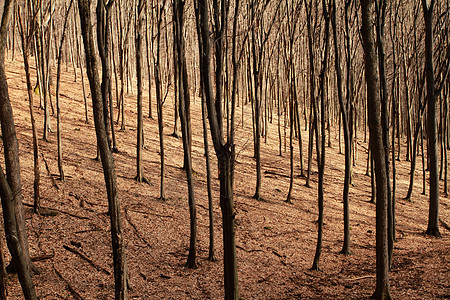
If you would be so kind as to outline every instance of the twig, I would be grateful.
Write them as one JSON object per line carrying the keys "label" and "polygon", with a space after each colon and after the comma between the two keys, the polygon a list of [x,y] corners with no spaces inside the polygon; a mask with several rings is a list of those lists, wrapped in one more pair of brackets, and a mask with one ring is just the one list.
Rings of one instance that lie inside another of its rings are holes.
{"label": "twig", "polygon": [[132,226],[140,240],[150,248],[152,248],[152,247],[147,241],[141,234],[138,230],[136,226],[132,221],[131,218],[128,213],[128,208],[126,208],[125,211],[125,215],[126,219],[131,226]]}
{"label": "twig", "polygon": [[445,229],[446,229],[450,231],[450,226],[446,223],[445,223],[440,217],[439,220]]}
{"label": "twig", "polygon": [[84,299],[70,284],[61,274],[56,268],[53,264],[53,266],[55,272],[58,276],[62,280],[66,283],[68,289],[72,295],[76,300],[82,300]]}
{"label": "twig", "polygon": [[261,252],[264,251],[260,249],[256,249],[248,250],[242,247],[243,246],[236,245],[236,248],[240,249],[248,253],[257,252]]}
{"label": "twig", "polygon": [[375,278],[375,275],[368,275],[364,276],[358,277],[346,279],[348,281],[357,281],[362,279]]}
{"label": "twig", "polygon": [[104,267],[99,266],[95,263],[88,257],[76,249],[70,247],[66,245],[63,245],[63,248],[77,255],[81,258],[88,262],[90,264],[98,271],[100,271],[108,275],[110,275],[110,272],[103,268]]}
{"label": "twig", "polygon": [[101,231],[101,229],[87,229],[89,230],[84,230],[74,232],[77,234],[90,232]]}
{"label": "twig", "polygon": [[41,152],[41,155],[43,159],[47,172],[47,173],[50,178],[52,182],[52,185],[57,189],[59,189],[59,187],[56,182],[55,178],[53,177],[51,172],[47,161],[45,157],[43,152]]}
{"label": "twig", "polygon": [[133,212],[142,214],[151,215],[163,218],[173,218],[173,216],[167,215],[163,215],[155,213],[142,211],[129,208],[126,208],[126,210]]}
{"label": "twig", "polygon": [[[87,220],[91,220],[89,219],[91,218],[78,215],[65,211],[55,208],[42,207],[41,205],[41,210],[55,211],[74,217],[80,219]],[[34,207],[33,204],[31,204],[23,202],[23,205],[29,207]]]}
{"label": "twig", "polygon": [[265,277],[259,277],[262,278],[258,280],[258,283],[260,283],[268,281],[271,277],[275,275],[277,273],[273,273],[271,274],[264,278]]}
{"label": "twig", "polygon": [[99,204],[92,202],[91,202],[87,200],[83,200],[84,202],[92,206],[96,206],[107,207],[109,206],[105,204]]}
{"label": "twig", "polygon": [[266,174],[267,174],[279,176],[287,178],[291,178],[287,175],[281,174],[271,171],[267,170],[263,172]]}
{"label": "twig", "polygon": [[321,277],[319,276],[314,275],[309,273],[305,271],[304,273],[309,276],[315,278],[321,279]]}
{"label": "twig", "polygon": [[44,254],[33,257],[31,257],[31,261],[34,262],[50,259],[54,257],[55,255],[55,253],[51,253],[53,254]]}

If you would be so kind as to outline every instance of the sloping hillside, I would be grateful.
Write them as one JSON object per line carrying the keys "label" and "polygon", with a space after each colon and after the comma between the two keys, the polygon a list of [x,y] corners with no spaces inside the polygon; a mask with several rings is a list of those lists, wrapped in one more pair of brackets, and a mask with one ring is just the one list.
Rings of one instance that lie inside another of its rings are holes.
{"label": "sloping hillside", "polygon": [[[310,271],[315,251],[317,208],[316,172],[312,178],[312,188],[304,187],[305,178],[295,177],[292,205],[285,203],[289,182],[289,153],[284,151],[282,157],[278,156],[278,134],[275,120],[269,127],[267,143],[262,144],[262,165],[263,171],[262,202],[252,199],[255,183],[251,113],[251,106],[244,106],[244,121],[238,113],[236,152],[235,201],[237,213],[236,239],[241,297],[245,299],[356,299],[369,297],[375,288],[375,205],[370,203],[370,177],[366,176],[367,143],[358,140],[358,160],[355,166],[350,194],[350,218],[353,255],[346,257],[340,254],[343,239],[342,194],[344,167],[344,157],[339,151],[336,129],[331,130],[332,147],[326,149],[325,190],[325,221],[323,251],[320,265],[323,271]],[[35,263],[42,272],[33,278],[41,299],[73,299],[77,293],[84,299],[112,299],[114,294],[112,260],[105,188],[101,164],[93,159],[96,155],[95,134],[92,120],[88,125],[84,121],[84,107],[80,75],[75,83],[72,70],[63,72],[61,90],[64,163],[67,181],[58,181],[56,132],[50,134],[50,142],[40,141],[42,207],[55,211],[57,215],[39,216],[32,213],[33,162],[30,119],[23,66],[20,61],[12,62],[7,58],[6,64],[9,88],[20,146],[23,189],[31,255],[37,257],[45,254],[52,257]],[[159,140],[156,120],[145,118],[144,174],[151,184],[135,182],[136,100],[132,94],[126,97],[126,131],[116,131],[119,151],[115,156],[125,235],[131,299],[219,299],[223,297],[223,275],[220,210],[218,200],[218,186],[214,153],[212,153],[215,203],[216,263],[208,262],[208,220],[205,165],[199,98],[192,101],[193,157],[198,218],[198,269],[191,270],[184,267],[187,258],[189,237],[188,202],[181,139],[173,137],[173,100],[170,95],[164,106],[166,161],[167,165],[166,190],[167,201],[159,201]],[[441,227],[442,239],[425,237],[428,212],[428,197],[421,194],[421,172],[417,171],[412,203],[401,200],[406,195],[409,167],[403,156],[397,164],[397,241],[395,245],[393,269],[390,274],[392,297],[399,299],[445,298],[450,296],[450,244],[448,228]],[[17,277],[11,274],[8,286],[10,299],[22,299]],[[441,196],[440,218],[448,224],[450,220],[449,199]],[[42,137],[43,111],[38,108],[39,100],[36,96],[35,103],[39,137]],[[303,132],[303,153],[307,153],[307,132]],[[298,147],[295,146],[296,173],[299,173]],[[72,249],[90,259],[91,263],[67,249]],[[56,131],[56,118],[51,116],[51,126]],[[148,105],[148,94],[144,92],[144,105]],[[420,159],[417,170],[421,170]]]}

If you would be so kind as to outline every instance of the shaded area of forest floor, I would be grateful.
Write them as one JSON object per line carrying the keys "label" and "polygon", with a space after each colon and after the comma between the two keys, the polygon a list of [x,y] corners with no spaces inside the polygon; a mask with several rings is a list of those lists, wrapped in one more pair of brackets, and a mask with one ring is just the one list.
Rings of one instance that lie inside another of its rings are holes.
{"label": "shaded area of forest floor", "polygon": [[[283,157],[278,156],[278,138],[276,112],[269,127],[267,142],[262,144],[262,167],[263,171],[262,202],[252,199],[255,184],[251,108],[248,104],[244,109],[244,119],[237,119],[235,195],[237,218],[236,238],[241,298],[247,299],[356,299],[369,297],[375,289],[375,205],[370,203],[370,177],[366,176],[367,143],[363,142],[363,133],[359,133],[357,162],[353,169],[353,184],[350,191],[351,256],[339,255],[343,243],[342,198],[344,157],[339,150],[336,130],[331,130],[332,147],[326,149],[325,190],[325,220],[323,250],[320,263],[321,271],[310,271],[316,245],[317,193],[317,174],[313,172],[311,189],[304,186],[305,178],[295,177],[292,204],[284,203],[289,185],[289,155],[283,143]],[[154,119],[144,118],[145,148],[143,156],[144,174],[151,184],[135,182],[136,100],[132,94],[126,98],[126,131],[116,131],[119,151],[115,156],[130,278],[130,299],[219,299],[223,297],[223,274],[221,232],[221,217],[218,199],[217,167],[213,152],[214,204],[217,263],[208,262],[208,220],[205,163],[199,98],[192,102],[193,154],[198,220],[198,269],[185,269],[189,240],[188,202],[181,139],[173,137],[173,100],[170,96],[164,107],[166,163],[166,202],[159,200],[159,143],[155,106]],[[85,299],[112,299],[114,293],[110,242],[109,219],[101,164],[93,160],[96,155],[95,133],[92,118],[89,124],[85,123],[81,79],[74,83],[73,71],[63,72],[61,90],[64,163],[67,179],[64,183],[58,180],[56,133],[51,133],[49,143],[39,140],[41,153],[41,205],[57,212],[56,216],[37,216],[28,205],[25,209],[31,256],[35,257],[45,254],[53,258],[35,262],[42,272],[33,278],[41,299],[72,299],[75,292]],[[412,203],[404,201],[409,180],[409,162],[405,161],[405,148],[401,147],[401,161],[397,161],[397,240],[394,251],[393,268],[390,273],[392,297],[400,299],[450,298],[450,254],[449,231],[441,226],[442,239],[435,239],[424,235],[428,213],[428,197],[422,195],[421,158],[418,163]],[[25,79],[22,64],[6,59],[6,67],[10,94],[20,146],[24,202],[32,204],[33,165],[31,129]],[[17,277],[11,274],[8,286],[10,299],[22,299]],[[440,215],[445,224],[450,222],[449,199],[441,195]],[[43,111],[38,108],[40,98],[35,95],[38,135],[42,137]],[[303,130],[303,153],[307,153],[307,132]],[[295,146],[296,175],[299,174],[298,146]],[[67,249],[75,250],[90,259],[91,263]],[[51,126],[56,132],[56,118],[51,116]],[[148,105],[148,94],[144,92],[144,105]],[[93,111],[89,105],[89,117]],[[3,153],[0,160],[3,165]]]}

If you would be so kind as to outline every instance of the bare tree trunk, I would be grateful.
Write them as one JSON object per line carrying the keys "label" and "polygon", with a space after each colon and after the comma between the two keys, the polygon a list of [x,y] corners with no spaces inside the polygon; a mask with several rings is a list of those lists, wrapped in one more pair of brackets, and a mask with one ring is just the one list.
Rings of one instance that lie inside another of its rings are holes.
{"label": "bare tree trunk", "polygon": [[137,171],[136,180],[139,182],[147,181],[144,178],[142,170],[142,161],[143,139],[143,110],[142,106],[143,82],[143,77],[142,72],[143,66],[142,59],[142,34],[143,20],[144,14],[143,10],[145,7],[143,0],[139,0],[136,9],[136,30],[135,34],[136,42],[136,59],[137,93],[137,139],[136,148],[137,154],[136,160],[137,166]]}
{"label": "bare tree trunk", "polygon": [[14,122],[13,114],[9,96],[4,63],[5,57],[6,37],[8,24],[12,13],[12,7],[15,2],[11,0],[5,0],[4,5],[0,28],[0,120],[4,151],[6,170],[6,175],[0,165],[0,193],[4,220],[7,245],[12,257],[12,263],[18,275],[25,299],[37,299],[35,290],[31,275],[31,266],[25,222],[23,214],[21,184],[19,160],[19,151]]}
{"label": "bare tree trunk", "polygon": [[[315,254],[312,269],[315,270],[319,270],[319,264],[322,248],[323,226],[324,190],[323,186],[324,180],[325,158],[325,148],[326,134],[325,132],[326,128],[325,124],[326,122],[325,117],[326,103],[325,105],[326,89],[325,82],[327,75],[329,49],[330,33],[330,17],[329,13],[331,4],[331,0],[327,5],[326,0],[322,0],[322,5],[323,15],[325,22],[325,26],[324,39],[325,37],[324,51],[322,63],[322,69],[320,75],[320,120],[321,128],[320,130],[321,140],[320,144],[319,142],[318,134],[316,134],[317,140],[317,156],[319,176],[318,181],[318,236]],[[316,118],[316,128],[319,128],[318,115]],[[319,143],[321,149],[319,149]]]}
{"label": "bare tree trunk", "polygon": [[150,34],[148,29],[149,25],[148,20],[149,13],[148,9],[149,5],[147,3],[146,8],[145,18],[146,24],[145,36],[146,44],[146,52],[147,60],[148,76],[149,88],[148,86],[149,108],[149,112],[148,117],[153,120],[152,107],[152,83],[151,74],[150,51],[149,47],[153,44],[149,41],[149,34]]}
{"label": "bare tree trunk", "polygon": [[[0,241],[0,300],[7,300],[7,293],[8,295],[7,288],[7,279],[8,279],[5,267],[5,258],[3,250],[4,249],[4,245],[3,238],[1,238]],[[3,236],[3,231],[4,230],[0,229],[0,236],[4,237]]]}
{"label": "bare tree trunk", "polygon": [[[337,82],[339,106],[340,106],[343,131],[344,133],[345,168],[343,194],[343,205],[344,227],[344,241],[341,253],[346,255],[350,255],[350,235],[349,212],[349,197],[350,175],[351,164],[350,141],[348,125],[348,119],[346,107],[344,103],[342,87],[342,76],[341,72],[339,51],[336,21],[336,2],[333,0],[333,9],[331,18],[332,24],[335,56],[335,66]],[[350,8],[347,0],[344,8],[347,10]]]}
{"label": "bare tree trunk", "polygon": [[182,132],[185,168],[188,186],[189,209],[190,219],[190,242],[189,253],[187,261],[187,266],[190,268],[196,268],[197,226],[197,222],[193,180],[190,138],[191,134],[190,121],[190,100],[185,53],[184,30],[184,1],[180,0],[175,0],[173,3],[174,27],[174,45],[176,42],[176,61],[177,69],[175,73],[178,75],[175,81],[178,88],[178,93],[179,109]]}
{"label": "bare tree trunk", "polygon": [[[80,63],[80,70],[82,82],[83,97],[85,109],[85,124],[89,124],[88,110],[88,106],[86,94],[85,84],[83,63],[82,59],[81,48],[81,44],[78,39],[78,26],[75,12],[74,14],[74,23],[76,40],[77,52],[78,59]],[[74,9],[76,8],[75,6]]]}
{"label": "bare tree trunk", "polygon": [[34,34],[30,32],[24,32],[24,25],[21,18],[20,7],[18,13],[19,25],[19,31],[22,43],[22,49],[27,86],[27,90],[28,94],[31,124],[32,129],[33,151],[34,173],[34,182],[33,186],[34,190],[34,212],[39,214],[40,206],[40,175],[39,156],[39,152],[37,132],[34,115],[33,98],[33,88],[32,90],[30,71],[28,56],[29,46],[29,39]]}
{"label": "bare tree trunk", "polygon": [[[211,78],[211,51],[209,29],[209,7],[206,0],[197,0],[195,4],[196,17],[199,34],[199,43],[200,69],[202,81],[203,92],[208,111],[210,130],[219,166],[220,196],[220,204],[222,213],[224,259],[224,275],[225,299],[239,300],[239,294],[235,235],[235,216],[233,196],[234,161],[235,157],[233,134],[230,139],[226,144],[224,141],[223,129],[218,120],[222,118],[221,112],[216,110],[216,105],[221,106],[221,103],[215,103],[213,95],[213,86]],[[228,7],[224,1],[221,6],[220,14],[226,15],[225,7]],[[236,8],[235,19],[236,21],[239,4],[239,0],[235,4]],[[215,52],[216,55],[223,55],[223,51]],[[224,60],[216,58],[216,62],[221,63]],[[233,49],[235,49],[235,38],[233,38]],[[233,125],[231,125],[230,132],[234,131]],[[216,100],[222,101],[222,99],[216,97]],[[216,9],[216,16],[219,12]],[[221,24],[226,28],[225,24]],[[234,124],[233,119],[231,124]]]}
{"label": "bare tree trunk", "polygon": [[428,227],[426,233],[438,237],[440,236],[439,227],[439,188],[438,169],[437,136],[436,120],[437,118],[437,98],[435,92],[435,88],[433,62],[433,18],[432,18],[435,1],[433,0],[422,0],[423,11],[425,22],[425,55],[426,65],[425,63],[426,74],[428,107],[427,114],[427,140],[428,142],[427,153],[429,161],[430,181],[430,193],[429,212]]}
{"label": "bare tree trunk", "polygon": [[373,27],[374,21],[374,0],[365,1],[361,0],[362,20],[361,32],[365,56],[365,72],[367,87],[367,106],[369,113],[369,120],[370,140],[371,148],[375,162],[376,182],[376,199],[376,262],[377,272],[376,289],[373,296],[378,299],[390,299],[389,273],[387,230],[387,188],[386,165],[384,160],[385,156],[383,145],[380,99],[380,85],[379,76],[377,71],[378,57],[376,50],[376,44]]}
{"label": "bare tree trunk", "polygon": [[206,163],[206,168],[208,200],[209,222],[209,252],[208,259],[213,262],[216,261],[215,252],[214,223],[213,204],[213,200],[211,178],[211,172],[209,152],[209,144],[207,134],[208,134],[207,127],[207,118],[206,105],[205,100],[202,94],[202,120],[203,128],[204,144]]}
{"label": "bare tree trunk", "polygon": [[61,65],[62,53],[63,45],[65,37],[65,32],[67,27],[67,23],[70,10],[72,6],[73,0],[71,0],[68,8],[66,12],[62,33],[60,45],[58,54],[57,71],[56,95],[57,117],[57,132],[58,154],[58,167],[60,175],[60,180],[63,181],[65,180],[63,164],[62,149],[61,126],[60,100],[59,89],[60,85]]}
{"label": "bare tree trunk", "polygon": [[94,118],[96,131],[98,148],[99,148],[102,162],[108,199],[108,204],[111,226],[112,247],[113,253],[115,288],[115,300],[122,300],[127,299],[127,268],[120,210],[120,204],[118,196],[114,158],[108,144],[104,119],[102,96],[98,74],[98,67],[95,52],[91,21],[90,4],[90,0],[79,0],[78,3],[82,32],[85,48],[87,71],[90,84],[93,103]]}
{"label": "bare tree trunk", "polygon": [[390,179],[390,158],[389,154],[390,150],[389,137],[389,124],[388,101],[387,81],[386,74],[384,43],[384,29],[386,10],[386,0],[382,0],[376,3],[377,20],[376,24],[377,40],[377,44],[379,63],[381,107],[381,119],[383,135],[383,144],[385,151],[385,156],[387,187],[388,231],[388,251],[389,259],[388,257],[389,267],[391,266],[393,251],[393,228],[392,205],[392,199]]}
{"label": "bare tree trunk", "polygon": [[[163,110],[162,87],[161,81],[160,58],[160,45],[161,31],[162,13],[164,12],[165,0],[159,5],[155,8],[157,11],[156,21],[157,25],[156,46],[156,58],[154,58],[154,69],[155,83],[156,93],[157,107],[158,123],[160,146],[161,165],[160,180],[160,199],[164,201],[166,200],[165,191],[165,187],[164,183],[165,175],[165,164],[164,141],[163,118],[162,108]],[[152,37],[153,35],[153,29],[152,31]]]}
{"label": "bare tree trunk", "polygon": [[109,146],[112,150],[112,141],[110,133],[112,119],[110,119],[109,108],[109,103],[111,91],[111,71],[109,55],[110,51],[110,28],[111,10],[114,0],[109,0],[107,1],[98,1],[96,10],[97,20],[97,33],[98,51],[100,55],[102,70],[101,92],[102,92],[103,109],[105,128]]}

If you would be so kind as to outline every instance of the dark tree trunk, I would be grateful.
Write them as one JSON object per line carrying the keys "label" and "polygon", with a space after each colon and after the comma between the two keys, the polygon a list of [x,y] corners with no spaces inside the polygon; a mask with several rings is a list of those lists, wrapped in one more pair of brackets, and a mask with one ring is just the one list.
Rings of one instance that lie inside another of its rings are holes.
{"label": "dark tree trunk", "polygon": [[143,78],[142,71],[143,67],[142,48],[142,32],[144,12],[143,10],[145,6],[143,0],[139,0],[137,9],[136,22],[137,22],[136,27],[136,64],[137,86],[137,142],[136,147],[137,155],[136,159],[137,169],[136,181],[140,182],[144,181],[144,178],[142,170],[142,161],[143,139],[143,110],[142,105],[143,83]]}
{"label": "dark tree trunk", "polygon": [[376,44],[373,27],[374,21],[374,0],[369,0],[365,1],[361,0],[362,20],[361,32],[365,57],[365,72],[367,88],[367,108],[369,112],[369,125],[371,149],[375,163],[376,181],[376,260],[377,273],[376,288],[373,296],[378,299],[390,299],[388,250],[388,242],[387,231],[388,227],[387,216],[387,183],[385,157],[381,119],[381,114],[380,81],[377,68],[378,62],[378,56],[376,50]]}
{"label": "dark tree trunk", "polygon": [[100,152],[108,200],[108,204],[111,226],[112,245],[115,285],[115,300],[127,299],[128,290],[127,289],[127,270],[125,248],[123,237],[123,233],[118,195],[114,160],[113,155],[109,147],[104,120],[104,110],[98,72],[98,66],[95,51],[91,20],[90,5],[90,0],[78,0],[78,4],[83,38],[85,47],[86,61],[86,68],[91,90],[95,125],[98,147]]}
{"label": "dark tree trunk", "polygon": [[387,189],[388,229],[388,241],[389,267],[391,266],[393,251],[393,231],[392,204],[392,200],[390,178],[390,161],[389,126],[388,97],[385,58],[384,43],[384,29],[386,10],[386,0],[382,0],[376,3],[377,17],[376,27],[377,37],[377,44],[379,64],[380,82],[381,114],[381,120],[383,135],[383,144],[385,157],[387,185]]}
{"label": "dark tree trunk", "polygon": [[56,95],[57,119],[57,132],[58,154],[58,167],[60,175],[60,180],[64,182],[65,178],[63,164],[62,149],[61,126],[60,98],[59,91],[60,84],[61,68],[62,53],[63,45],[65,37],[65,31],[66,31],[69,13],[72,6],[73,0],[71,0],[68,8],[66,12],[63,28],[59,49],[58,55],[57,70]]}
{"label": "dark tree trunk", "polygon": [[422,0],[423,11],[425,22],[425,61],[427,93],[428,110],[427,111],[427,139],[428,143],[427,152],[429,162],[430,180],[430,193],[428,226],[426,233],[438,237],[440,236],[439,227],[439,190],[438,167],[437,130],[436,122],[437,116],[437,98],[435,92],[435,88],[433,62],[433,10],[435,2],[434,0]]}
{"label": "dark tree trunk", "polygon": [[33,34],[30,32],[24,32],[24,25],[21,18],[20,7],[18,14],[19,24],[19,28],[21,39],[22,45],[22,49],[26,79],[29,102],[30,115],[32,131],[33,149],[34,175],[34,182],[33,186],[34,190],[34,212],[39,214],[40,206],[40,177],[39,154],[39,150],[37,132],[36,124],[34,116],[33,95],[33,89],[31,84],[31,80],[29,62],[28,58],[29,44],[29,39]]}
{"label": "dark tree trunk", "polygon": [[[256,43],[255,26],[252,26],[252,38],[253,42],[251,44],[252,50],[253,74],[254,94],[253,101],[254,109],[255,139],[254,154],[256,166],[256,184],[255,193],[253,196],[254,199],[259,200],[261,199],[260,191],[261,189],[261,150],[260,152],[261,144],[261,124],[260,120],[261,118],[260,114],[261,108],[260,109],[261,104],[258,93],[260,81],[259,76],[260,76],[257,62]],[[256,18],[254,10],[255,10],[255,4],[251,5],[252,13],[252,20]]]}
{"label": "dark tree trunk", "polygon": [[109,0],[107,1],[98,1],[96,10],[97,18],[97,33],[98,51],[100,55],[102,70],[101,92],[102,94],[104,120],[107,139],[110,149],[113,149],[112,141],[110,131],[112,119],[110,119],[109,108],[109,103],[111,91],[111,71],[109,55],[110,51],[110,28],[111,10],[114,0]]}
{"label": "dark tree trunk", "polygon": [[180,118],[181,122],[184,156],[184,161],[188,187],[189,208],[190,218],[190,242],[189,253],[187,261],[187,266],[190,268],[196,268],[196,262],[197,228],[197,222],[194,191],[194,187],[192,170],[192,166],[190,138],[191,133],[190,122],[190,100],[185,53],[185,47],[183,30],[184,24],[184,8],[185,2],[182,0],[176,0],[173,2],[174,26],[174,44],[176,41],[176,47],[177,69],[175,73],[179,76],[175,80],[178,87],[178,95]]}
{"label": "dark tree trunk", "polygon": [[149,92],[148,90],[149,104],[149,112],[148,117],[153,120],[152,107],[152,93],[151,72],[151,66],[150,59],[151,57],[149,48],[151,44],[149,41],[149,33],[148,29],[149,25],[148,20],[149,13],[148,9],[149,5],[147,3],[146,6],[146,11],[145,15],[146,27],[145,33],[146,45],[147,62],[148,76],[149,88],[148,86]]}
{"label": "dark tree trunk", "polygon": [[[350,254],[350,236],[349,213],[349,197],[350,175],[351,164],[350,149],[350,142],[347,111],[344,101],[342,86],[342,74],[340,64],[340,60],[336,22],[336,2],[333,0],[332,23],[335,56],[335,66],[337,83],[339,104],[342,118],[342,124],[344,135],[345,166],[343,196],[343,205],[344,227],[344,241],[341,253],[348,255]],[[346,9],[348,9],[348,3],[346,0]]]}
{"label": "dark tree trunk", "polygon": [[31,266],[25,222],[23,214],[21,184],[19,160],[19,149],[16,134],[12,109],[9,96],[4,64],[7,29],[12,12],[12,7],[15,2],[10,0],[5,0],[4,5],[0,28],[0,120],[4,151],[6,170],[6,175],[0,165],[0,198],[1,198],[7,245],[12,257],[12,264],[18,275],[25,299],[37,299],[35,290],[31,275]]}
{"label": "dark tree trunk", "polygon": [[[315,270],[319,270],[319,264],[322,248],[323,224],[324,192],[323,184],[324,182],[325,158],[325,150],[326,132],[325,134],[326,127],[325,112],[326,108],[325,99],[326,88],[325,83],[328,65],[329,46],[330,36],[329,32],[330,26],[330,17],[329,13],[331,4],[331,0],[327,5],[326,0],[322,0],[323,15],[325,22],[325,26],[324,39],[325,37],[324,51],[322,65],[322,69],[320,75],[320,123],[321,127],[320,132],[321,141],[319,142],[318,134],[316,134],[317,144],[317,156],[319,176],[318,181],[318,237],[313,265],[311,269]],[[316,116],[316,128],[319,128],[318,116]]]}
{"label": "dark tree trunk", "polygon": [[[216,105],[213,93],[213,84],[210,76],[211,72],[211,51],[209,30],[208,26],[209,22],[209,7],[206,0],[197,0],[195,4],[196,17],[199,34],[199,50],[201,79],[204,96],[208,111],[210,130],[219,166],[220,198],[220,204],[222,212],[223,237],[224,257],[224,275],[225,299],[230,300],[239,300],[239,294],[235,235],[235,216],[233,196],[234,158],[235,160],[234,142],[232,137],[227,143],[224,142],[223,131],[218,120],[222,118],[221,112],[216,110]],[[222,4],[221,14],[226,14],[224,8],[226,5]],[[216,62],[222,63],[223,59],[216,59]],[[235,4],[238,8],[240,2],[237,0]],[[233,132],[234,129],[232,125],[229,131]],[[215,99],[222,101],[219,97]]]}
{"label": "dark tree trunk", "polygon": [[[3,250],[4,244],[3,239],[4,238],[0,239],[0,300],[7,300],[7,279],[8,279],[5,267],[5,258]],[[4,230],[0,229],[0,236],[3,236],[3,231]]]}
{"label": "dark tree trunk", "polygon": [[205,151],[207,184],[208,199],[209,221],[209,253],[208,258],[211,262],[216,261],[215,252],[214,224],[213,201],[212,189],[211,178],[211,172],[209,152],[209,147],[207,125],[207,118],[206,105],[205,100],[202,94],[202,122],[203,126],[204,146]]}
{"label": "dark tree trunk", "polygon": [[160,152],[161,161],[160,184],[160,199],[164,201],[166,200],[165,191],[165,187],[164,183],[165,175],[165,156],[164,147],[163,112],[162,85],[161,81],[160,62],[160,46],[161,30],[162,14],[164,10],[165,2],[164,0],[163,3],[155,8],[157,11],[157,18],[156,51],[156,58],[154,58],[154,73],[155,79],[156,97],[157,105],[158,127],[159,132]]}
{"label": "dark tree trunk", "polygon": [[[305,2],[305,5],[307,17],[307,27],[309,58],[309,80],[310,102],[310,122],[309,135],[308,158],[308,165],[306,185],[308,187],[310,187],[310,181],[312,162],[312,157],[314,138],[314,132],[318,129],[316,126],[316,112],[314,108],[314,104],[316,100],[315,91],[315,76],[314,53],[313,49],[314,45],[313,35],[315,28],[313,28],[312,19],[312,7],[313,3],[308,4],[308,2]],[[316,140],[316,143],[320,142]]]}

